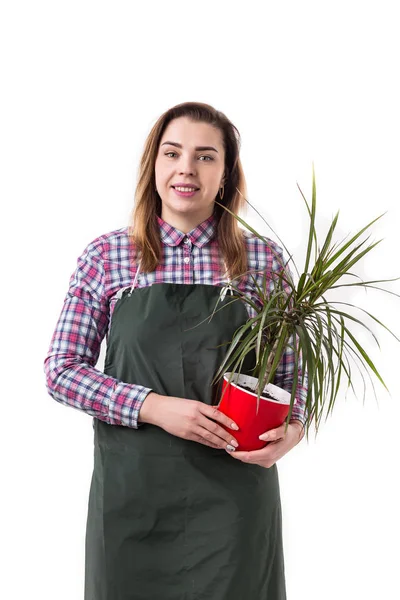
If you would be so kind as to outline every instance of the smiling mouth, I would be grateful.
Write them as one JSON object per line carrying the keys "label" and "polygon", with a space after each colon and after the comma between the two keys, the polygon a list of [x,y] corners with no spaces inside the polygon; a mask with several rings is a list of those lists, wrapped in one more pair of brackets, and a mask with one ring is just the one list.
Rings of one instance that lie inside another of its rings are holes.
{"label": "smiling mouth", "polygon": [[186,188],[180,188],[182,187],[175,188],[173,185],[172,187],[177,195],[181,197],[185,197],[188,198],[192,197],[197,193],[198,189],[196,189],[190,188],[185,191],[183,190]]}
{"label": "smiling mouth", "polygon": [[171,186],[172,188],[182,192],[192,192],[197,191],[200,189],[196,187],[197,188],[182,186]]}

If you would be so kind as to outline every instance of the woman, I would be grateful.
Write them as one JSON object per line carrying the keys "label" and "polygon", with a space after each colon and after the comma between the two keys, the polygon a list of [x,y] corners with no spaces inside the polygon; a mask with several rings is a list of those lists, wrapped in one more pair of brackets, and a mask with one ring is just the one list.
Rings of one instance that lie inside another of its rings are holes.
{"label": "woman", "polygon": [[[274,256],[282,251],[272,240],[261,241],[238,228],[237,222],[216,200],[237,214],[242,207],[245,181],[239,157],[239,132],[224,114],[203,103],[184,103],[171,108],[159,118],[148,136],[141,161],[132,226],[106,233],[89,244],[79,259],[45,362],[48,390],[54,399],[93,415],[95,454],[87,520],[85,600],[182,600],[186,599],[235,600],[282,600],[286,599],[281,524],[281,509],[276,461],[298,443],[303,435],[305,387],[299,370],[299,395],[285,436],[283,426],[268,433],[273,443],[256,452],[235,451],[237,425],[217,409],[211,381],[233,332],[251,316],[243,302],[230,302],[207,322],[226,278],[225,269],[233,279],[253,268],[272,272],[280,267]],[[295,370],[289,348],[276,374],[275,383],[290,390]],[[103,336],[108,340],[104,373],[95,369]],[[251,296],[254,284],[249,276],[240,279],[241,289]]]}

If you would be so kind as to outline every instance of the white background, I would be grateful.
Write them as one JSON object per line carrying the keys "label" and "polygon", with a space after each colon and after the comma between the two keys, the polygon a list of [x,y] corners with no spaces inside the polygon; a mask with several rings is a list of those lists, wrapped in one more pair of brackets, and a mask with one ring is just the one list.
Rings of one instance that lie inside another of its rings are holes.
{"label": "white background", "polygon": [[[92,418],[56,403],[45,391],[43,363],[78,254],[98,235],[126,225],[132,206],[138,164],[146,136],[159,115],[175,103],[192,100],[210,103],[227,114],[242,134],[242,158],[250,197],[300,260],[304,250],[306,213],[296,182],[310,199],[312,167],[315,163],[320,228],[323,232],[336,210],[340,208],[340,235],[356,230],[383,211],[389,212],[373,230],[373,239],[386,238],[363,263],[360,274],[368,278],[399,277],[398,249],[400,177],[399,20],[395,1],[199,2],[48,1],[24,2],[3,2],[0,15],[1,84],[2,312],[2,447],[1,542],[5,556],[0,594],[5,599],[77,600],[83,598],[84,538],[92,459]],[[366,337],[365,346],[375,359],[392,393],[391,397],[377,384],[378,403],[369,390],[365,404],[341,393],[334,414],[319,432],[279,461],[283,513],[288,600],[398,599],[399,535],[399,344],[388,334],[380,334],[381,352]],[[399,299],[377,293],[346,295],[375,313],[400,335]],[[399,292],[398,281],[389,288]]]}

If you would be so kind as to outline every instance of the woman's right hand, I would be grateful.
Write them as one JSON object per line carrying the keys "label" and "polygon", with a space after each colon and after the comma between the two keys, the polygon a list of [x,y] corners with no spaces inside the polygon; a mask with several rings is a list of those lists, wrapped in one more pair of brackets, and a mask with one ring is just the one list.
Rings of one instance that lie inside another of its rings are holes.
{"label": "woman's right hand", "polygon": [[198,442],[211,447],[232,451],[239,445],[234,436],[217,423],[221,423],[229,429],[237,430],[238,426],[228,417],[218,410],[216,406],[211,406],[195,400],[169,396],[165,396],[150,392],[144,400],[139,413],[139,422],[146,422],[160,427],[169,433],[181,438]]}

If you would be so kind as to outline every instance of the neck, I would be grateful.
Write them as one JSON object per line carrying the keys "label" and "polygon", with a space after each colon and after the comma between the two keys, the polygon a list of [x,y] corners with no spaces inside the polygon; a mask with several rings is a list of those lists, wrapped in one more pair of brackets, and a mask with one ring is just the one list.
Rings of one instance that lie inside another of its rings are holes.
{"label": "neck", "polygon": [[204,214],[183,215],[175,214],[162,210],[161,217],[163,220],[173,227],[186,234],[194,229],[201,223],[208,219],[212,213]]}

